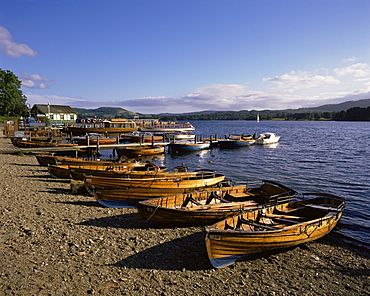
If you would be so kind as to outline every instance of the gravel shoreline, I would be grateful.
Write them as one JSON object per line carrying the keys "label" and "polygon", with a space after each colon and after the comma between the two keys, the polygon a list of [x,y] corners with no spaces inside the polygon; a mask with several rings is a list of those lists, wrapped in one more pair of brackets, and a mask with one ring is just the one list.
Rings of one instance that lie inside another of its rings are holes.
{"label": "gravel shoreline", "polygon": [[[0,188],[1,229],[0,234],[0,273],[0,295],[275,295],[370,295],[370,259],[340,245],[328,237],[283,252],[262,256],[221,269],[212,269],[206,254],[201,227],[161,229],[148,229],[143,226],[135,209],[112,209],[99,206],[90,195],[71,195],[69,182],[57,180],[50,177],[46,168],[39,166],[35,157],[0,154],[0,165],[2,169]],[[9,139],[0,136],[0,147],[13,147]]]}

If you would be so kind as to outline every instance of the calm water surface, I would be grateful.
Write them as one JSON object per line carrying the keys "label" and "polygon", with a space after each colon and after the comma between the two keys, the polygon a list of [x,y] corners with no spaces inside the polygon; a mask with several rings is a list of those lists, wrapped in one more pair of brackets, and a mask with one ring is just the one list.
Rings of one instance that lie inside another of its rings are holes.
{"label": "calm water surface", "polygon": [[205,137],[218,135],[220,137],[230,134],[248,134],[268,132],[273,132],[281,136],[279,144],[264,146],[253,146],[234,149],[220,149],[216,148],[183,154],[167,154],[154,158],[154,162],[166,166],[170,169],[183,164],[191,170],[200,169],[211,169],[224,174],[233,181],[274,180],[301,192],[323,192],[345,197],[347,201],[346,209],[340,223],[333,232],[334,236],[351,245],[357,245],[370,251],[370,205],[368,201],[370,194],[370,122],[356,122],[264,121],[258,122],[248,121],[191,121],[196,128],[195,134]]}

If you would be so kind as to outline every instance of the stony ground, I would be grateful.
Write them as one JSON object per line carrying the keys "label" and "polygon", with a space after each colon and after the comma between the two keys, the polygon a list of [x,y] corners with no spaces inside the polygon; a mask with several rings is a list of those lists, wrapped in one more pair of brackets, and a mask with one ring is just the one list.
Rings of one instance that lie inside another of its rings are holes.
{"label": "stony ground", "polygon": [[[283,252],[262,256],[221,269],[213,269],[209,263],[205,249],[201,227],[161,229],[148,229],[143,226],[135,209],[113,209],[100,207],[90,195],[71,195],[69,182],[57,180],[50,177],[45,167],[39,166],[35,157],[28,155],[24,156],[0,154],[0,164],[2,171],[0,178],[0,295],[341,295],[370,295],[370,259],[339,245],[329,237]],[[10,140],[0,137],[0,147],[10,147]]]}

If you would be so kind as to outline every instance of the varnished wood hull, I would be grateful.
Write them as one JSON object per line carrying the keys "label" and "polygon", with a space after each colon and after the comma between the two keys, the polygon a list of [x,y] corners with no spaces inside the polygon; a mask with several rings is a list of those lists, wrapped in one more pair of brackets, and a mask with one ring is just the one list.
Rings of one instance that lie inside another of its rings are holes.
{"label": "varnished wood hull", "polygon": [[163,196],[179,194],[193,191],[202,188],[212,186],[224,180],[225,176],[220,174],[203,173],[196,176],[163,179],[163,178],[128,179],[126,178],[110,178],[91,176],[85,176],[85,185],[88,191],[93,194],[99,203],[109,207],[124,207],[134,205],[136,206],[137,201]]}
{"label": "varnished wood hull", "polygon": [[165,152],[165,150],[163,146],[144,146],[140,147],[117,147],[116,149],[117,153],[121,158],[121,156],[134,157],[152,155],[161,154]]}
{"label": "varnished wood hull", "polygon": [[120,166],[114,165],[116,166],[105,168],[95,168],[81,167],[71,166],[69,169],[71,178],[75,180],[84,180],[84,177],[89,175],[94,176],[99,176],[113,178],[127,177],[129,174],[131,177],[134,175],[139,178],[143,178],[147,177],[151,175],[156,175],[163,174],[167,167],[157,167],[153,165],[147,165],[143,164],[143,165],[123,168]]}
{"label": "varnished wood hull", "polygon": [[62,157],[64,156],[43,155],[36,155],[37,160],[40,165],[42,166],[55,165],[59,163],[73,163],[71,162],[78,163],[82,162],[87,163],[91,164],[89,165],[98,164],[109,163],[113,163],[116,161],[112,160],[90,160],[86,158]]}
{"label": "varnished wood hull", "polygon": [[48,166],[48,170],[51,176],[55,178],[66,179],[84,180],[84,175],[92,172],[97,174],[100,172],[104,173],[104,172],[108,173],[115,172],[116,174],[121,173],[126,175],[132,172],[137,175],[142,176],[146,172],[154,174],[164,170],[160,168],[153,165],[149,165],[146,163],[135,162],[131,163],[107,163],[91,164],[88,162],[80,162],[72,163],[68,163]]}
{"label": "varnished wood hull", "polygon": [[110,138],[92,139],[88,139],[90,140],[83,138],[85,139],[76,139],[77,143],[80,145],[97,145],[99,142],[99,145],[112,145],[116,144],[116,141],[118,141],[114,138]]}
{"label": "varnished wood hull", "polygon": [[254,209],[259,205],[283,202],[287,202],[297,194],[295,191],[275,182],[269,181],[260,181],[237,186],[217,188],[207,188],[201,191],[157,198],[138,202],[138,212],[140,217],[148,227],[170,227],[193,226],[200,226],[209,225],[242,212],[242,211]]}
{"label": "varnished wood hull", "polygon": [[13,140],[15,138],[12,138],[12,143],[15,146],[19,148],[37,148],[56,147],[73,147],[78,145],[79,144],[67,143],[58,143],[42,141],[37,141],[17,140]]}
{"label": "varnished wood hull", "polygon": [[212,265],[218,269],[248,258],[254,254],[278,249],[282,249],[291,247],[321,238],[330,232],[336,225],[341,218],[345,203],[344,199],[328,194],[308,194],[316,197],[307,200],[283,204],[252,211],[223,220],[205,228],[205,242],[208,256]]}

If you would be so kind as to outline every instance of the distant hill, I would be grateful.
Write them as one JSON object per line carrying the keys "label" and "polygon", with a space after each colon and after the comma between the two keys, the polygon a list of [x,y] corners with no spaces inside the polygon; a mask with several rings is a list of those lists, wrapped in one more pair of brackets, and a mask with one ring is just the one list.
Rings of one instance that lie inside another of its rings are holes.
{"label": "distant hill", "polygon": [[136,116],[141,114],[137,113],[131,112],[122,108],[114,107],[99,107],[101,108],[93,109],[77,108],[73,108],[78,114],[79,119],[80,118],[111,118],[132,118]]}
{"label": "distant hill", "polygon": [[318,107],[310,108],[302,108],[290,110],[290,111],[303,112],[336,112],[345,111],[351,108],[358,107],[362,108],[366,108],[370,106],[370,99],[361,99],[363,100],[353,101],[347,101],[342,103],[336,104],[331,104],[323,105]]}
{"label": "distant hill", "polygon": [[116,107],[102,107],[95,109],[73,108],[78,114],[79,119],[80,118],[134,118],[134,116],[140,116],[140,118],[152,118],[176,116],[180,115],[183,116],[197,116],[214,114],[218,114],[241,113],[243,118],[245,118],[245,113],[251,114],[251,119],[254,119],[257,112],[262,113],[280,112],[287,113],[299,113],[322,112],[334,112],[347,111],[347,110],[355,107],[366,108],[370,106],[370,99],[363,99],[356,101],[349,101],[337,104],[329,104],[311,108],[288,109],[282,110],[267,110],[259,111],[253,110],[249,111],[245,110],[235,111],[210,111],[212,110],[183,113],[171,113],[149,114],[144,114],[132,112],[122,108]]}

